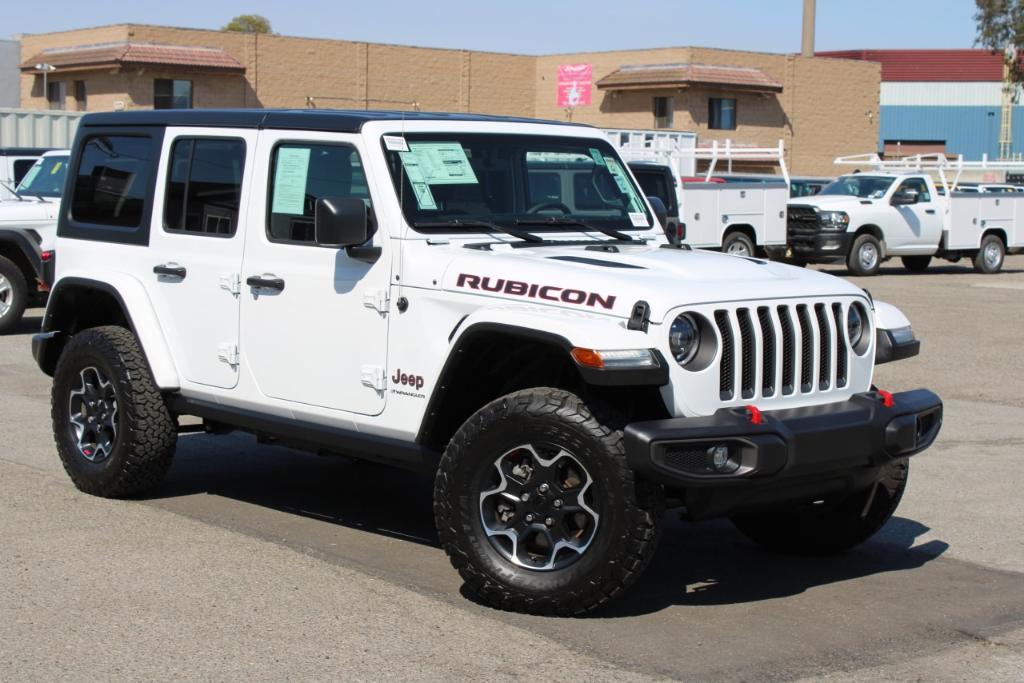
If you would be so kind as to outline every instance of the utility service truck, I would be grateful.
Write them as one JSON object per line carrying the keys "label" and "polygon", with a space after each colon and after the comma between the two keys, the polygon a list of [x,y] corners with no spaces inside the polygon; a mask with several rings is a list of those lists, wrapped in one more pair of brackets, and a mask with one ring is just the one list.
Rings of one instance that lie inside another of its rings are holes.
{"label": "utility service truck", "polygon": [[996,273],[1001,269],[1006,254],[1024,250],[1024,193],[986,193],[958,191],[960,174],[969,170],[1024,170],[1024,162],[1004,162],[949,160],[943,155],[920,155],[887,162],[872,154],[836,158],[835,163],[871,168],[840,177],[813,196],[790,199],[788,206],[788,237],[793,256],[804,262],[845,262],[853,275],[875,275],[884,261],[897,255],[911,272],[924,272],[933,257],[955,262],[963,258],[971,259],[977,272]]}
{"label": "utility service truck", "polygon": [[[774,257],[784,255],[786,248],[786,203],[789,197],[789,176],[781,140],[776,147],[761,148],[735,145],[730,141],[714,141],[708,146],[695,146],[690,138],[659,137],[659,133],[626,135],[627,131],[607,131],[622,157],[630,163],[630,167],[645,191],[659,197],[670,211],[670,222],[678,227],[677,240],[694,247],[716,249],[740,256],[768,255]],[[780,170],[777,180],[761,179],[749,182],[714,182],[716,172],[731,172],[734,162],[748,164],[752,162],[776,164]],[[707,167],[701,176],[695,177],[698,161]]]}

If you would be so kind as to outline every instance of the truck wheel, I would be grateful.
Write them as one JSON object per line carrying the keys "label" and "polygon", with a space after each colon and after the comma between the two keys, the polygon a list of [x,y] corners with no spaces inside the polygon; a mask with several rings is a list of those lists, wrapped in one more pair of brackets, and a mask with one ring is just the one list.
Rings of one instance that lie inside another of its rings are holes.
{"label": "truck wheel", "polygon": [[73,336],[62,352],[55,371],[52,394],[52,421],[57,449],[65,469],[77,488],[87,493],[105,497],[125,497],[141,493],[156,486],[168,471],[175,450],[177,434],[176,425],[153,381],[141,348],[131,332],[121,327],[108,326],[87,329]]}
{"label": "truck wheel", "polygon": [[746,234],[739,232],[733,232],[728,234],[723,242],[722,251],[728,254],[746,257],[753,257],[755,254],[755,248],[753,242]]}
{"label": "truck wheel", "polygon": [[1001,270],[1005,256],[1005,246],[1001,238],[994,234],[990,234],[985,236],[982,240],[979,251],[974,256],[973,262],[975,271],[986,274],[993,274],[997,273]]}
{"label": "truck wheel", "polygon": [[847,258],[847,265],[852,274],[860,276],[868,276],[875,275],[879,270],[882,259],[881,244],[877,238],[869,234],[862,234],[854,240],[850,253]]}
{"label": "truck wheel", "polygon": [[434,512],[440,540],[471,594],[496,608],[538,614],[580,614],[603,604],[633,583],[651,561],[659,535],[659,518],[664,505],[662,488],[636,478],[626,463],[620,426],[612,416],[599,416],[578,396],[558,389],[540,388],[515,392],[493,401],[468,419],[455,435],[443,455],[435,481]]}
{"label": "truck wheel", "polygon": [[867,490],[840,501],[817,504],[809,503],[792,509],[733,518],[734,525],[749,538],[770,550],[799,555],[825,555],[844,551],[863,542],[879,531],[897,509],[907,484],[909,464],[906,458],[883,465],[875,483]]}
{"label": "truck wheel", "polygon": [[926,271],[931,261],[931,256],[905,256],[901,258],[904,267],[909,271],[915,273],[922,273]]}
{"label": "truck wheel", "polygon": [[23,274],[17,265],[6,257],[0,256],[0,334],[8,333],[16,326],[23,316],[27,303],[27,284]]}

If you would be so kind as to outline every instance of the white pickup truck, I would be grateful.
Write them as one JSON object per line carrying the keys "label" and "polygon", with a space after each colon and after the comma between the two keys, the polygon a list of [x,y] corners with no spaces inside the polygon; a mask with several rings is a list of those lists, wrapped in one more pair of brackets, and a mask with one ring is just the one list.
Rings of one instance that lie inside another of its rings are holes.
{"label": "white pickup truck", "polygon": [[975,269],[983,274],[1000,271],[1006,253],[1013,253],[1024,248],[1024,193],[987,194],[938,191],[931,176],[923,169],[914,171],[882,170],[841,176],[815,196],[792,199],[788,204],[788,241],[794,257],[803,262],[845,262],[854,275],[874,275],[886,259],[899,256],[907,270],[923,273],[934,256],[955,262],[962,258],[972,258]]}

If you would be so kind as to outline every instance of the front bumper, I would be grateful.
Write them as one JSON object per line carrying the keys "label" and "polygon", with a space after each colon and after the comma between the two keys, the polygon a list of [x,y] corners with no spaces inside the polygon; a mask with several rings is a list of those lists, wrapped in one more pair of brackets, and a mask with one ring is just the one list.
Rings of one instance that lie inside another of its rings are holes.
{"label": "front bumper", "polygon": [[787,240],[794,255],[807,261],[822,262],[840,261],[845,259],[849,253],[853,237],[852,233],[823,231],[807,232],[803,231],[797,232],[790,229]]}
{"label": "front bumper", "polygon": [[[625,430],[626,459],[631,468],[654,481],[683,490],[688,514],[695,519],[730,515],[759,508],[784,506],[853,493],[872,484],[882,464],[921,452],[933,443],[942,425],[942,401],[931,391],[921,389],[892,395],[892,406],[887,406],[880,392],[859,393],[844,402],[761,413],[762,422],[756,425],[745,408],[723,409],[708,417],[678,418],[629,424]],[[727,475],[712,468],[708,451],[717,446],[726,446],[739,469]]]}

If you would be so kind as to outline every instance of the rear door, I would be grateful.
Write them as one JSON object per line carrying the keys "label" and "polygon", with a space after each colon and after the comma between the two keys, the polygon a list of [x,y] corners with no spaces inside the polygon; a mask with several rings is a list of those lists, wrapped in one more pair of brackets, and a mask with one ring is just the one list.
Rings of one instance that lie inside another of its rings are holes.
{"label": "rear door", "polygon": [[257,135],[256,130],[190,129],[169,129],[165,132],[147,260],[147,286],[184,380],[220,388],[233,388],[237,384],[239,368],[239,282],[245,232],[237,228],[246,222],[246,201],[252,181],[252,161]]}

